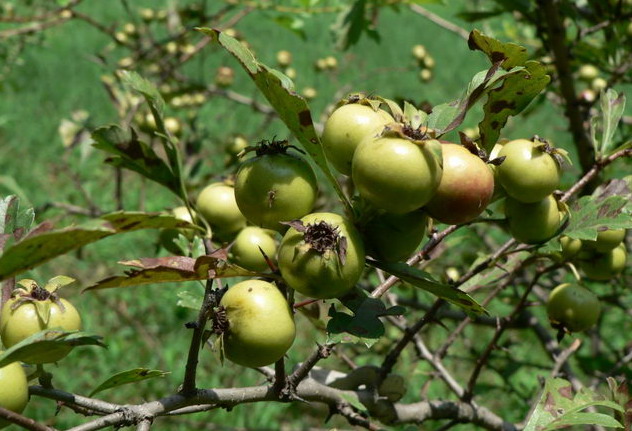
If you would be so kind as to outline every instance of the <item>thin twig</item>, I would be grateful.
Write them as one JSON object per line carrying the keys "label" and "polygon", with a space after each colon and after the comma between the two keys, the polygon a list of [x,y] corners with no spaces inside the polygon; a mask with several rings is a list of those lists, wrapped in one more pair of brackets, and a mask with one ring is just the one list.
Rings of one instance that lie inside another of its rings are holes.
{"label": "thin twig", "polygon": [[25,429],[33,431],[56,431],[56,429],[39,423],[29,418],[18,413],[12,411],[0,406],[0,418],[1,418],[10,422],[16,424]]}
{"label": "thin twig", "polygon": [[448,21],[441,17],[416,4],[412,4],[410,7],[411,10],[423,16],[428,19],[432,22],[441,27],[456,34],[465,40],[469,40],[469,32],[466,30],[449,21]]}

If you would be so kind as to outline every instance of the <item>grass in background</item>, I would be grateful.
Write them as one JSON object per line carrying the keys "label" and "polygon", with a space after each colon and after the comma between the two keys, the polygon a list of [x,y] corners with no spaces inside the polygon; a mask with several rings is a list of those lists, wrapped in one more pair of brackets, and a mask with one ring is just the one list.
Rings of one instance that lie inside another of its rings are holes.
{"label": "grass in background", "polygon": [[[107,37],[82,22],[74,21],[46,32],[42,43],[28,48],[24,55],[24,65],[14,70],[4,85],[0,99],[0,196],[20,191],[36,208],[51,202],[86,203],[77,183],[104,209],[113,210],[113,170],[102,163],[104,155],[94,152],[83,162],[77,150],[64,151],[57,130],[61,120],[77,110],[88,110],[93,126],[119,121],[99,78],[115,68],[99,64],[92,56],[107,43]],[[79,294],[81,288],[122,270],[118,260],[154,255],[158,232],[142,231],[108,239],[44,265],[22,276],[42,280],[61,273],[77,278],[79,284],[64,291],[82,313],[86,330],[105,336],[108,349],[79,348],[57,366],[51,367],[58,388],[87,395],[97,384],[116,372],[135,367],[155,368],[171,372],[169,376],[102,393],[111,402],[132,403],[155,399],[175,391],[182,380],[189,335],[183,324],[195,318],[195,311],[176,307],[178,285],[161,285]],[[457,98],[475,73],[489,66],[482,54],[468,50],[466,42],[413,13],[384,10],[379,19],[380,44],[366,38],[346,53],[334,52],[327,29],[335,17],[325,14],[306,21],[307,42],[273,23],[263,11],[250,14],[236,26],[264,62],[274,66],[276,51],[284,49],[293,52],[297,91],[314,86],[319,95],[311,104],[315,120],[332,107],[340,88],[439,104]],[[231,413],[221,410],[180,418],[158,420],[157,429],[181,430],[200,429],[305,429],[311,427],[348,428],[347,423],[336,417],[323,426],[326,409],[322,408],[320,416],[312,416],[312,406],[289,406],[270,403],[238,406]],[[221,146],[229,134],[243,131],[254,141],[289,134],[281,123],[275,120],[261,137],[252,135],[262,125],[262,117],[253,113],[251,108],[220,99],[212,99],[195,113],[196,126],[206,129],[208,138],[201,143],[203,153],[209,156],[198,176],[204,178],[223,172]],[[528,409],[519,394],[532,394],[539,387],[533,373],[546,358],[529,350],[530,342],[514,339],[507,342],[525,342],[524,357],[534,355],[533,364],[506,375],[487,374],[480,384],[489,385],[487,400],[498,398],[498,387],[515,389],[499,406],[513,422],[521,419]],[[552,139],[557,145],[570,149],[561,112],[548,104],[528,117],[511,120],[503,136],[510,138],[527,137],[535,134]],[[263,377],[252,370],[221,364],[208,349],[201,353],[199,384],[203,387],[261,384]],[[141,180],[136,174],[125,172],[124,207],[131,211],[143,205],[150,212],[178,205],[171,193]],[[204,84],[211,83],[216,66],[226,64],[236,70],[235,91],[262,100],[235,61],[217,49],[208,48],[200,62],[193,62],[186,68]],[[431,368],[406,351],[396,369],[403,374],[413,376],[406,400],[418,400],[420,395],[451,397],[440,382],[429,383]],[[83,422],[84,418],[64,409],[55,417],[55,403],[34,398],[25,413],[38,420],[53,418],[50,424],[63,429]],[[82,5],[82,11],[103,21],[121,26],[126,20],[122,3],[90,1]],[[420,83],[410,50],[414,44],[423,43],[437,62],[432,82]],[[467,377],[471,364],[460,360],[474,347],[466,340],[479,336],[477,328],[470,328],[452,350],[446,362]],[[299,316],[300,335],[288,361],[290,367],[312,350],[317,331]],[[332,54],[339,59],[339,71],[334,74],[315,73],[314,60]],[[67,217],[59,210],[49,210],[38,218],[56,217],[59,227],[83,220],[79,217]],[[469,29],[468,25],[451,16],[450,7],[433,7],[434,11]],[[342,361],[334,357],[322,362],[326,367],[346,369]],[[474,126],[481,111],[478,107],[468,117],[465,126]],[[507,359],[500,355],[491,362],[505,371]],[[343,346],[340,350],[352,356],[363,347]],[[185,118],[183,112],[170,108],[167,113]],[[381,358],[368,356],[366,360],[379,366]],[[431,340],[442,343],[440,327]],[[156,4],[146,1],[133,4],[147,6]],[[463,265],[465,257],[460,257],[453,263]],[[501,21],[488,29],[501,28]],[[467,425],[453,429],[471,429]]]}

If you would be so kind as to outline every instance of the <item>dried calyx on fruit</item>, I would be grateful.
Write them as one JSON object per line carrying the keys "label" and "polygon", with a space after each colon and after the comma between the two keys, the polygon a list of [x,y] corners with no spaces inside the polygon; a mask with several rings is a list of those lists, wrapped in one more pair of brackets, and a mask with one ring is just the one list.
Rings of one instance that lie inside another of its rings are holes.
{"label": "dried calyx on fruit", "polygon": [[[51,279],[44,287],[40,287],[34,280],[26,279],[18,281],[19,288],[15,289],[11,297],[4,305],[0,314],[0,337],[5,347],[9,348],[19,343],[32,335],[49,328],[59,328],[65,331],[77,331],[81,329],[81,319],[79,313],[71,303],[59,297],[57,291],[61,287],[74,282],[72,278],[64,276],[59,276]],[[72,346],[55,346],[23,362],[38,364],[56,362],[64,357],[72,350]]]}
{"label": "dried calyx on fruit", "polygon": [[243,161],[236,175],[235,186],[235,195],[237,206],[246,219],[257,226],[278,230],[282,228],[281,222],[302,217],[312,211],[316,198],[318,189],[316,176],[308,162],[301,157],[288,151],[292,149],[302,153],[302,151],[285,141],[264,141],[259,142],[257,146],[245,148],[245,152],[254,152],[257,156]]}
{"label": "dried calyx on fruit", "polygon": [[365,261],[364,245],[359,233],[351,222],[339,215],[331,213],[314,213],[295,221],[289,222],[290,228],[286,233],[279,248],[278,262],[281,273],[288,286],[305,295],[316,298],[332,298],[341,296],[351,290],[362,274]]}

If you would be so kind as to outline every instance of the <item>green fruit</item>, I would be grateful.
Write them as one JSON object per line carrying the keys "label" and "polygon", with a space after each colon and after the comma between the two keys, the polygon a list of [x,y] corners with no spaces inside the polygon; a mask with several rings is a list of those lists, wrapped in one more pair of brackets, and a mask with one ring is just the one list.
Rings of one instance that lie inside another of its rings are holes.
{"label": "green fruit", "polygon": [[[26,406],[29,398],[28,391],[28,383],[26,375],[21,365],[17,362],[13,362],[1,368],[0,369],[0,407],[4,408],[17,413],[21,413]],[[12,423],[0,418],[0,429],[4,428]]]}
{"label": "green fruit", "polygon": [[431,141],[419,142],[399,137],[382,137],[377,139],[369,138],[364,140],[358,147],[353,158],[352,176],[360,196],[377,208],[396,214],[402,214],[414,211],[429,202],[435,193],[440,183],[442,172],[440,161],[426,144]]}
{"label": "green fruit", "polygon": [[369,254],[380,260],[388,262],[400,261],[409,257],[417,248],[423,239],[426,231],[426,226],[428,217],[423,211],[419,210],[413,212],[404,214],[398,214],[384,213],[376,216],[362,229],[363,235]]}
{"label": "green fruit", "polygon": [[506,158],[496,169],[496,177],[509,196],[516,200],[527,203],[539,202],[558,188],[560,179],[560,166],[553,156],[546,152],[541,144],[524,139],[520,139],[504,143],[497,156]]}
{"label": "green fruit", "polygon": [[562,248],[561,256],[563,260],[567,260],[577,255],[580,251],[582,247],[582,240],[570,238],[566,236],[561,236],[560,241]]}
{"label": "green fruit", "polygon": [[608,230],[599,231],[595,241],[585,240],[582,241],[584,249],[589,250],[594,250],[601,253],[604,253],[613,249],[620,245],[625,238],[626,233],[626,229],[606,229]]}
{"label": "green fruit", "polygon": [[351,103],[342,106],[335,110],[325,123],[321,138],[325,154],[329,162],[342,174],[351,175],[352,169],[352,160],[357,147],[366,138],[370,136],[376,136],[381,132],[385,125],[395,121],[390,114],[383,110],[373,108],[363,104]]}
{"label": "green fruit", "polygon": [[566,283],[556,287],[550,294],[546,306],[549,318],[554,325],[561,325],[571,332],[580,332],[589,329],[597,323],[601,310],[601,305],[597,296],[587,289],[575,284]]}
{"label": "green fruit", "polygon": [[238,207],[247,219],[252,223],[261,227],[279,230],[283,229],[282,221],[288,221],[302,217],[312,210],[316,199],[318,187],[315,175],[309,164],[303,158],[283,152],[262,154],[243,162],[236,176],[235,187],[235,196]]}
{"label": "green fruit", "polygon": [[549,195],[541,201],[533,203],[524,203],[507,197],[505,204],[505,213],[508,220],[510,233],[518,241],[528,244],[538,244],[549,240],[557,233],[561,225],[562,214],[558,208],[557,202],[553,196]]}
{"label": "green fruit", "polygon": [[438,187],[434,195],[425,207],[425,209],[431,217],[440,222],[448,224],[460,224],[468,222],[479,216],[485,209],[491,200],[494,190],[494,176],[492,171],[485,162],[461,145],[451,144],[442,144],[443,158],[443,173]]}
{"label": "green fruit", "polygon": [[[69,302],[63,298],[59,299],[62,307],[50,299],[38,301],[44,303],[50,308],[50,314],[47,319],[41,315],[34,302],[24,302],[14,307],[20,297],[13,297],[5,303],[0,314],[0,337],[5,347],[9,348],[29,337],[45,329],[60,328],[66,331],[77,331],[81,329],[81,318],[75,307]],[[39,364],[56,362],[63,358],[72,350],[72,346],[57,346],[28,361],[30,363]]]}
{"label": "green fruit", "polygon": [[624,243],[617,247],[604,253],[590,252],[581,253],[577,262],[579,267],[584,273],[587,278],[594,280],[609,280],[619,275],[625,269],[627,258],[627,254]]}
{"label": "green fruit", "polygon": [[273,263],[276,259],[277,244],[273,237],[274,233],[258,227],[250,226],[241,230],[237,235],[231,249],[233,260],[236,264],[246,269],[253,271],[265,271],[270,269],[261,252],[261,249]]}
{"label": "green fruit", "polygon": [[[300,219],[306,231],[302,232],[293,227],[288,230],[283,238],[279,248],[278,259],[279,268],[284,279],[289,286],[304,295],[315,298],[333,298],[342,296],[353,288],[362,274],[365,262],[365,255],[364,246],[360,235],[351,222],[339,215],[331,213],[312,213]],[[339,252],[343,249],[343,237],[346,244],[346,251],[343,258]]]}
{"label": "green fruit", "polygon": [[196,206],[199,213],[210,224],[217,236],[224,237],[228,237],[240,230],[246,226],[246,219],[237,205],[235,197],[235,189],[232,187],[223,183],[213,183],[203,189],[198,196]]}
{"label": "green fruit", "polygon": [[579,78],[586,81],[590,81],[598,77],[599,75],[599,69],[593,65],[589,64],[585,64],[580,67],[578,74],[579,74]]}
{"label": "green fruit", "polygon": [[285,298],[273,284],[260,280],[247,280],[230,287],[220,302],[220,306],[224,307],[229,328],[222,334],[224,352],[227,359],[237,364],[249,367],[259,367],[269,365],[280,359],[292,345],[295,337],[295,326],[292,312]]}

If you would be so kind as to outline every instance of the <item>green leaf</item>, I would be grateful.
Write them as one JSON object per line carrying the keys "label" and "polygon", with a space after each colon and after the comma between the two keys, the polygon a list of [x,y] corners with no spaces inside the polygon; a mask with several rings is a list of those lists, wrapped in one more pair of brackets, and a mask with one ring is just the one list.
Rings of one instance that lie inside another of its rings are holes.
{"label": "green leaf", "polygon": [[421,126],[426,123],[428,119],[428,115],[423,111],[418,109],[413,105],[406,101],[404,103],[404,116],[407,121],[413,129],[417,129]]}
{"label": "green leaf", "polygon": [[38,266],[54,258],[106,237],[117,234],[141,229],[154,228],[189,228],[193,226],[187,222],[166,214],[156,213],[128,212],[115,212],[90,221],[81,225],[69,227],[57,230],[50,230],[50,226],[44,226],[40,229],[36,228],[23,240],[6,249],[0,257],[0,281],[1,281]]}
{"label": "green leaf", "polygon": [[335,177],[329,169],[319,137],[314,127],[312,116],[307,103],[303,98],[294,92],[290,85],[291,81],[286,81],[283,74],[257,61],[253,54],[239,41],[217,30],[205,28],[198,29],[223,47],[237,59],[278,114],[281,119],[295,136],[306,151],[323,172],[335,190],[348,213],[352,213],[351,207]]}
{"label": "green leaf", "polygon": [[48,281],[44,287],[44,289],[51,293],[53,293],[63,287],[71,284],[75,282],[75,279],[64,275],[60,275],[52,278],[48,280]]}
{"label": "green leaf", "polygon": [[115,374],[96,387],[88,396],[91,397],[98,393],[108,389],[153,378],[162,377],[170,373],[165,371],[148,369],[146,368],[135,368]]}
{"label": "green leaf", "polygon": [[[182,163],[180,151],[178,146],[165,126],[164,121],[164,113],[165,103],[160,93],[155,85],[135,72],[131,71],[121,71],[121,77],[124,83],[134,90],[142,94],[149,106],[155,121],[158,133],[155,134],[160,137],[163,148],[168,160],[168,165],[171,173],[174,179],[166,183],[160,182],[179,196],[183,200],[187,199],[184,182],[182,176]],[[158,172],[151,172],[154,167],[146,164],[145,168],[150,168],[150,180],[154,177],[163,178],[168,178],[164,170],[161,166],[157,167]],[[139,143],[138,147],[142,150],[143,155],[154,156],[153,161],[157,158],[151,149],[144,144]],[[132,161],[137,161],[137,154],[126,153],[131,157]],[[133,133],[133,141],[138,142]],[[130,166],[123,166],[133,170]],[[138,172],[146,176],[146,173]]]}
{"label": "green leaf", "polygon": [[[123,81],[127,86],[140,93],[145,97],[152,111],[157,113],[159,118],[155,118],[157,123],[164,117],[165,106],[165,102],[155,85],[148,80],[144,78],[134,71],[121,71],[120,73]],[[162,132],[165,131],[158,129]]]}
{"label": "green leaf", "polygon": [[584,387],[579,393],[574,394],[570,383],[563,379],[546,379],[544,390],[536,407],[523,431],[545,431],[558,429],[573,425],[598,425],[608,427],[623,428],[620,422],[609,415],[601,413],[586,413],[581,411],[589,407],[595,406],[610,408],[619,412],[624,411],[623,407],[614,402],[606,400],[601,396]]}
{"label": "green leaf", "polygon": [[389,263],[367,259],[367,263],[388,273],[397,277],[402,280],[422,289],[457,306],[470,315],[474,315],[489,314],[485,309],[466,293],[449,285],[438,282],[431,277],[430,274],[401,262]]}
{"label": "green leaf", "polygon": [[95,142],[94,147],[114,155],[105,161],[112,165],[134,171],[147,178],[164,186],[180,197],[181,195],[180,180],[175,171],[146,144],[138,140],[136,132],[132,129],[128,132],[115,125],[111,125],[98,128],[91,134]]}
{"label": "green leaf", "polygon": [[335,22],[331,27],[332,33],[336,42],[335,44],[337,49],[346,50],[358,42],[363,32],[371,32],[370,27],[371,23],[366,17],[366,0],[356,0],[345,9],[340,12]]}
{"label": "green leaf", "polygon": [[305,21],[296,15],[284,14],[277,16],[272,20],[280,26],[292,32],[303,40],[307,40],[307,35],[304,28]]}
{"label": "green leaf", "polygon": [[30,230],[34,221],[34,212],[32,208],[20,209],[20,201],[17,196],[11,195],[0,200],[0,252],[7,244],[9,239],[19,240]]}
{"label": "green leaf", "polygon": [[159,283],[180,282],[242,276],[252,277],[263,276],[270,277],[270,274],[250,271],[228,262],[225,250],[219,250],[211,255],[207,255],[196,258],[181,256],[174,256],[155,258],[142,258],[118,263],[139,269],[126,270],[125,275],[109,277],[85,289],[90,290],[127,287]]}
{"label": "green leaf", "polygon": [[387,308],[381,300],[368,297],[366,293],[356,289],[351,295],[341,298],[341,302],[353,313],[352,315],[344,312],[336,311],[335,307],[332,303],[328,316],[332,318],[327,323],[328,342],[333,343],[349,342],[354,343],[364,343],[367,347],[371,347],[384,334],[385,330],[383,323],[378,318],[390,315],[400,315],[404,313],[405,309],[400,306]]}
{"label": "green leaf", "polygon": [[[608,229],[627,229],[632,228],[632,208],[630,199],[630,195],[612,195],[602,194],[597,196],[584,196],[571,206],[571,215],[569,224],[564,232],[565,235],[573,238],[585,240],[596,240],[598,232]],[[619,185],[625,180],[614,180],[610,185]],[[631,189],[627,188],[628,194]]]}
{"label": "green leaf", "polygon": [[[620,148],[614,148],[615,144],[613,140],[617,127],[623,115],[625,108],[626,99],[623,93],[619,95],[613,88],[606,91],[602,91],[600,97],[600,108],[601,112],[591,118],[591,135],[597,159],[619,150]],[[596,136],[600,133],[600,139]],[[627,143],[623,145],[628,145],[631,143]]]}
{"label": "green leaf", "polygon": [[96,345],[101,347],[105,347],[100,336],[84,333],[86,332],[69,332],[57,329],[46,329],[27,338],[3,352],[0,356],[0,369],[10,363],[18,361],[30,363],[36,361],[41,354],[56,348],[63,348],[87,345]]}

